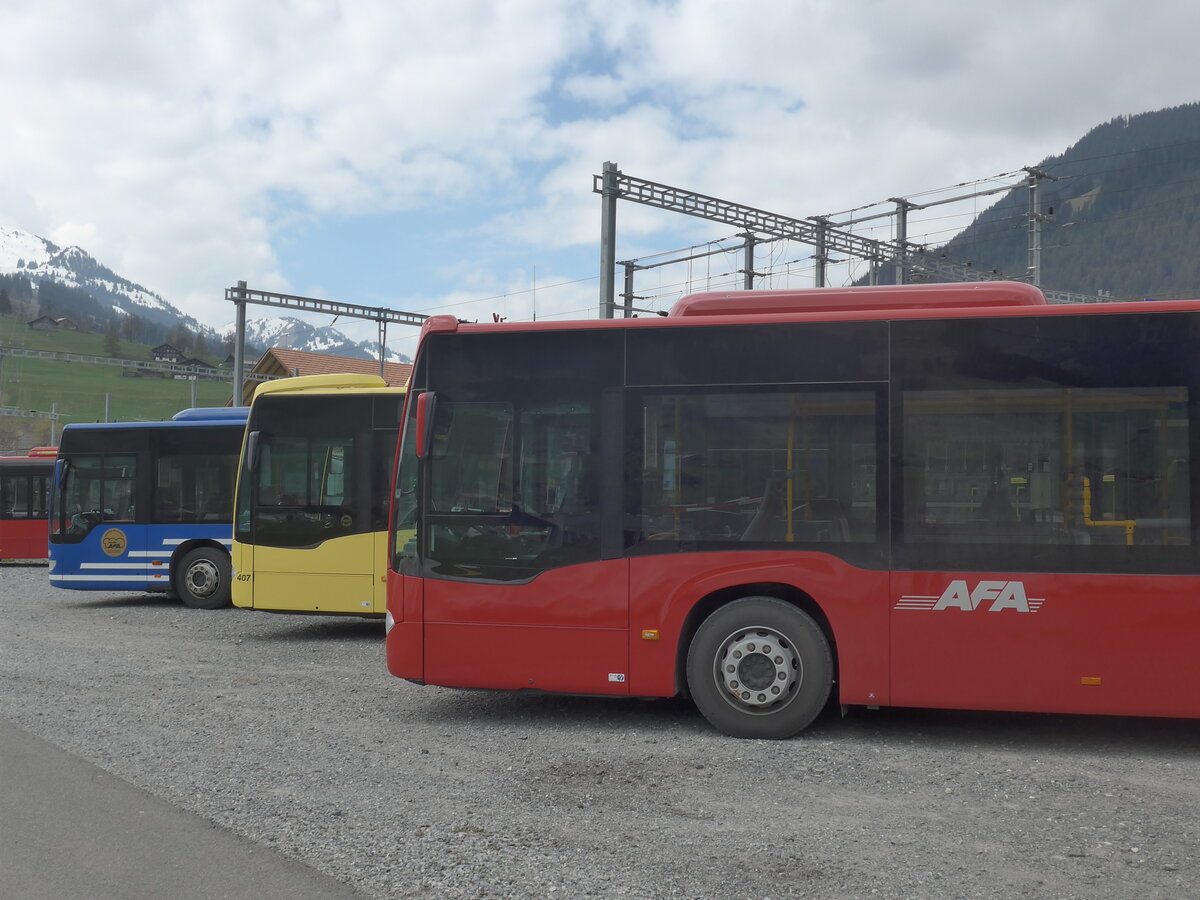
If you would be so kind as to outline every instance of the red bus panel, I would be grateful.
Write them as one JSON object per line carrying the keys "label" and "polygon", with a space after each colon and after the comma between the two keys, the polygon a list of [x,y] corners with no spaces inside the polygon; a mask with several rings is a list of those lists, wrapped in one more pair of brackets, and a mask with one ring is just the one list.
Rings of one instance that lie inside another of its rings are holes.
{"label": "red bus panel", "polygon": [[49,482],[53,473],[57,447],[35,447],[25,457],[0,457],[0,559],[46,559],[48,555],[48,522]]}
{"label": "red bus panel", "polygon": [[892,703],[902,706],[1164,716],[1200,716],[1200,701],[1193,690],[1198,674],[1196,635],[1200,633],[1200,578],[1192,576],[1146,576],[991,573],[952,574],[894,573],[892,577]]}
{"label": "red bus panel", "polygon": [[563,691],[593,694],[628,694],[628,562],[618,560],[573,566],[545,572],[526,584],[485,584],[429,579],[424,583],[424,681],[449,686]]}

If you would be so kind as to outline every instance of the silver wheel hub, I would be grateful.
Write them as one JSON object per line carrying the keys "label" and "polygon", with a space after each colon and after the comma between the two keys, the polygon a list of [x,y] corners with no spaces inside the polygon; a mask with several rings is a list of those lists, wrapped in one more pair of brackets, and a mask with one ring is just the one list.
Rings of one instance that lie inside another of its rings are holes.
{"label": "silver wheel hub", "polygon": [[715,675],[731,700],[741,706],[757,708],[768,707],[788,699],[802,678],[802,668],[800,660],[787,640],[770,628],[742,629],[729,637],[722,645],[716,660]]}
{"label": "silver wheel hub", "polygon": [[205,597],[214,593],[218,588],[220,581],[218,568],[214,563],[208,560],[200,560],[188,568],[185,577],[186,584],[189,590],[194,596]]}

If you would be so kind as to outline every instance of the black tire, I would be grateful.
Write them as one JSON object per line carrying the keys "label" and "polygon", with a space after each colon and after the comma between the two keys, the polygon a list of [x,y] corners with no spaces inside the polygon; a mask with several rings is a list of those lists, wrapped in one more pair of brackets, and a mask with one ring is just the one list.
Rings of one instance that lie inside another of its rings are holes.
{"label": "black tire", "polygon": [[826,706],[832,688],[833,662],[829,644],[817,623],[807,614],[787,602],[772,597],[754,596],[737,600],[716,610],[699,627],[689,647],[686,670],[689,689],[696,707],[715,728],[736,738],[787,739],[808,726]]}
{"label": "black tire", "polygon": [[231,564],[229,556],[225,551],[209,547],[198,547],[183,556],[173,579],[174,591],[186,606],[196,609],[217,609],[230,605],[231,589]]}

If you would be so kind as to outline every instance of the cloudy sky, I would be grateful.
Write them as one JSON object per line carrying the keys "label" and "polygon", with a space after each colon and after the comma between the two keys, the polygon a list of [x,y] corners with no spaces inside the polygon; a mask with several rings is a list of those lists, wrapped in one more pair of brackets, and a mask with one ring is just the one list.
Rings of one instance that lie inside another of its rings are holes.
{"label": "cloudy sky", "polygon": [[[800,218],[849,210],[898,196],[932,198],[937,190],[1013,172],[1062,151],[1096,125],[1112,118],[1200,100],[1199,5],[1187,0],[1081,0],[982,2],[971,0],[558,0],[194,0],[0,0],[0,109],[0,222],[86,251],[214,327],[233,318],[222,291],[242,279],[252,287],[417,312],[451,311],[465,318],[595,317],[598,304],[600,202],[591,181],[608,159],[628,174]],[[732,235],[730,228],[622,202],[617,221],[617,258],[639,258]],[[725,254],[641,273],[636,289],[647,307],[667,306],[679,293],[727,284],[741,260]],[[777,287],[811,283],[811,247],[764,246],[755,265]],[[945,241],[989,201],[929,214],[909,238]],[[836,284],[862,273],[849,263],[830,276]],[[393,349],[411,353],[412,335],[394,335]],[[886,218],[862,233],[888,240]]]}

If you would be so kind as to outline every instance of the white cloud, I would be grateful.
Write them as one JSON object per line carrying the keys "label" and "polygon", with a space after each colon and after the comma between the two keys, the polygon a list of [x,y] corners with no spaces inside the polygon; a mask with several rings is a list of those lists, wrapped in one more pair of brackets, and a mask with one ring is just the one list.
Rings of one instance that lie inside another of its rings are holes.
{"label": "white cloud", "polygon": [[[481,207],[474,235],[494,255],[510,244],[528,259],[538,247],[550,271],[554,249],[598,243],[598,203],[589,181],[605,159],[617,160],[627,173],[798,216],[818,214],[1034,164],[1108,118],[1197,100],[1193,43],[1200,7],[1184,2],[1156,4],[1156,16],[1137,14],[1117,0],[989,3],[802,0],[765,4],[720,0],[568,2],[453,0],[446,3],[310,0],[74,3],[69,0],[11,0],[0,8],[0,97],[10,137],[0,144],[0,222],[83,246],[111,267],[213,324],[227,315],[221,291],[240,277],[264,289],[290,290],[296,278],[279,264],[279,231],[299,221],[338,221],[471,203],[512,179],[511,208]],[[648,248],[656,237],[716,234],[722,229],[627,204],[619,212],[621,240]],[[420,294],[451,300],[468,282],[448,282]],[[491,283],[505,285],[511,271],[489,272]]]}

